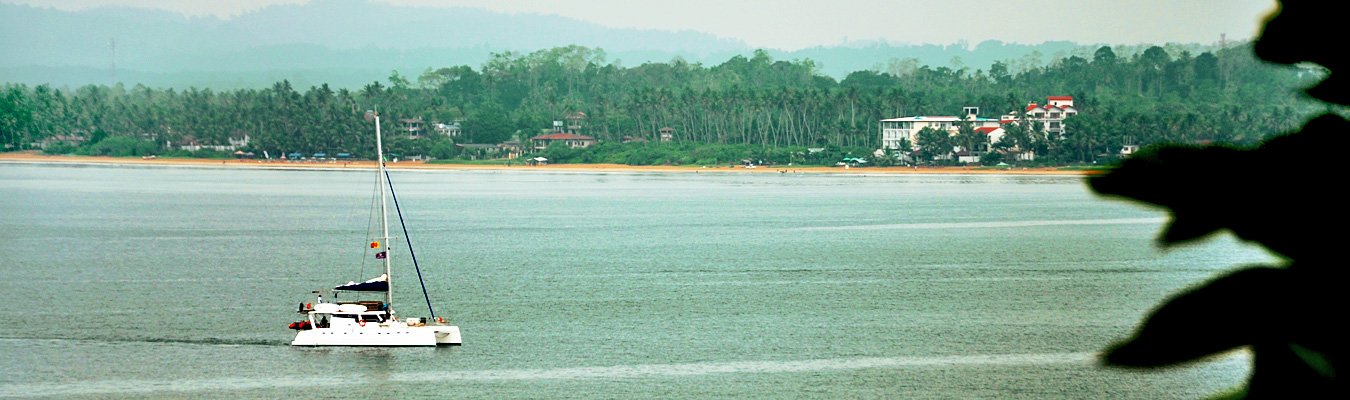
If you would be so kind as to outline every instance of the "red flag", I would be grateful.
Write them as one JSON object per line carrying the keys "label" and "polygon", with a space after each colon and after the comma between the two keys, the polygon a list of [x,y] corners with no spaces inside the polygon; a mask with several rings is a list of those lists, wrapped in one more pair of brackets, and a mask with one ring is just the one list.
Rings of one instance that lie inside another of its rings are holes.
{"label": "red flag", "polygon": [[375,254],[375,258],[378,259],[384,259],[387,257],[386,252],[384,252],[382,251]]}

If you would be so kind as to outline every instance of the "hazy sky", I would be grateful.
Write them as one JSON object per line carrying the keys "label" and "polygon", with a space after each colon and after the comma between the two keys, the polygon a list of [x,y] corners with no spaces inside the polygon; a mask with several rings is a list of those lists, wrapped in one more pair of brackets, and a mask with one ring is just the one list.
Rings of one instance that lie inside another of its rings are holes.
{"label": "hazy sky", "polygon": [[[890,42],[951,44],[963,39],[973,44],[989,39],[1032,44],[1055,40],[1068,40],[1083,43],[1125,44],[1178,42],[1215,43],[1223,33],[1231,40],[1249,39],[1258,35],[1262,18],[1276,6],[1273,0],[1086,0],[1055,1],[987,0],[814,0],[416,0],[374,0],[392,4],[437,7],[469,7],[516,13],[557,14],[611,27],[696,31],[742,40],[751,46],[789,50],[854,41],[885,40]],[[225,18],[272,4],[309,2],[305,0],[4,0],[0,1],[78,10],[110,4],[169,10],[191,15],[213,15]]]}

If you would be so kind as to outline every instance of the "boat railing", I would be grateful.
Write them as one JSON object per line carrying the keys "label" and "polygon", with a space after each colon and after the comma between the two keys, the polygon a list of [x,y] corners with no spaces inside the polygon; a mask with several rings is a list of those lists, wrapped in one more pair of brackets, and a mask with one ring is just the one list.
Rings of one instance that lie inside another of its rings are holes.
{"label": "boat railing", "polygon": [[379,301],[369,300],[371,301],[353,301],[337,302],[338,305],[351,304],[356,304],[360,305],[365,306],[367,310],[376,311],[383,311],[387,309],[385,302]]}

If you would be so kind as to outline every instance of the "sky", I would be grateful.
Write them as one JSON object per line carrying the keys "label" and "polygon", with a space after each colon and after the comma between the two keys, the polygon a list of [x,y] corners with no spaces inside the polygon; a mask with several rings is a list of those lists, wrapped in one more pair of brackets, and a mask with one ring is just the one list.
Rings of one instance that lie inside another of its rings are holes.
{"label": "sky", "polygon": [[[1257,37],[1264,17],[1277,6],[1273,0],[1112,0],[1033,1],[1011,0],[811,0],[370,0],[388,4],[424,7],[468,7],[511,13],[557,14],[610,27],[701,32],[724,38],[740,40],[753,47],[793,51],[810,47],[881,41],[900,44],[951,44],[963,41],[973,45],[986,40],[1031,44],[1062,40],[1084,43],[1128,44],[1217,43],[1222,33],[1230,41]],[[303,4],[310,0],[0,0],[6,2],[76,10],[104,6],[126,6],[167,10],[193,16],[230,17],[273,4]]]}

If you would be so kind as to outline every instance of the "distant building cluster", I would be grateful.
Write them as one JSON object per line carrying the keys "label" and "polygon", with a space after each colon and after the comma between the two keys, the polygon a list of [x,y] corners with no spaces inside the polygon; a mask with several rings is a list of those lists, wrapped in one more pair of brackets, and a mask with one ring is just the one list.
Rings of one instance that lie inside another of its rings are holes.
{"label": "distant building cluster", "polygon": [[[961,124],[968,123],[977,132],[988,136],[990,145],[999,143],[1005,135],[1007,125],[1020,123],[1019,121],[1039,125],[1044,133],[1063,133],[1064,129],[1063,120],[1078,114],[1078,110],[1073,106],[1074,100],[1072,96],[1048,96],[1044,105],[1033,102],[1027,105],[1019,118],[1016,110],[997,118],[979,117],[979,107],[964,107],[962,116],[918,116],[884,119],[880,121],[880,131],[883,150],[917,151],[918,135],[921,130],[929,128],[947,131],[951,135],[956,135]],[[990,150],[989,148],[977,149],[959,149],[954,149],[953,155],[945,155],[938,158],[955,155],[963,162],[977,162],[981,154]],[[1035,156],[1032,152],[1020,149],[1013,149],[1017,160],[1033,160]],[[906,142],[911,148],[903,149]]]}
{"label": "distant building cluster", "polygon": [[186,135],[181,138],[175,143],[167,144],[168,148],[176,148],[180,150],[189,151],[193,152],[203,150],[210,150],[226,152],[233,151],[247,147],[251,141],[247,134],[242,134],[241,136],[227,138],[228,144],[223,145],[219,144],[204,144],[195,137],[191,135]]}

